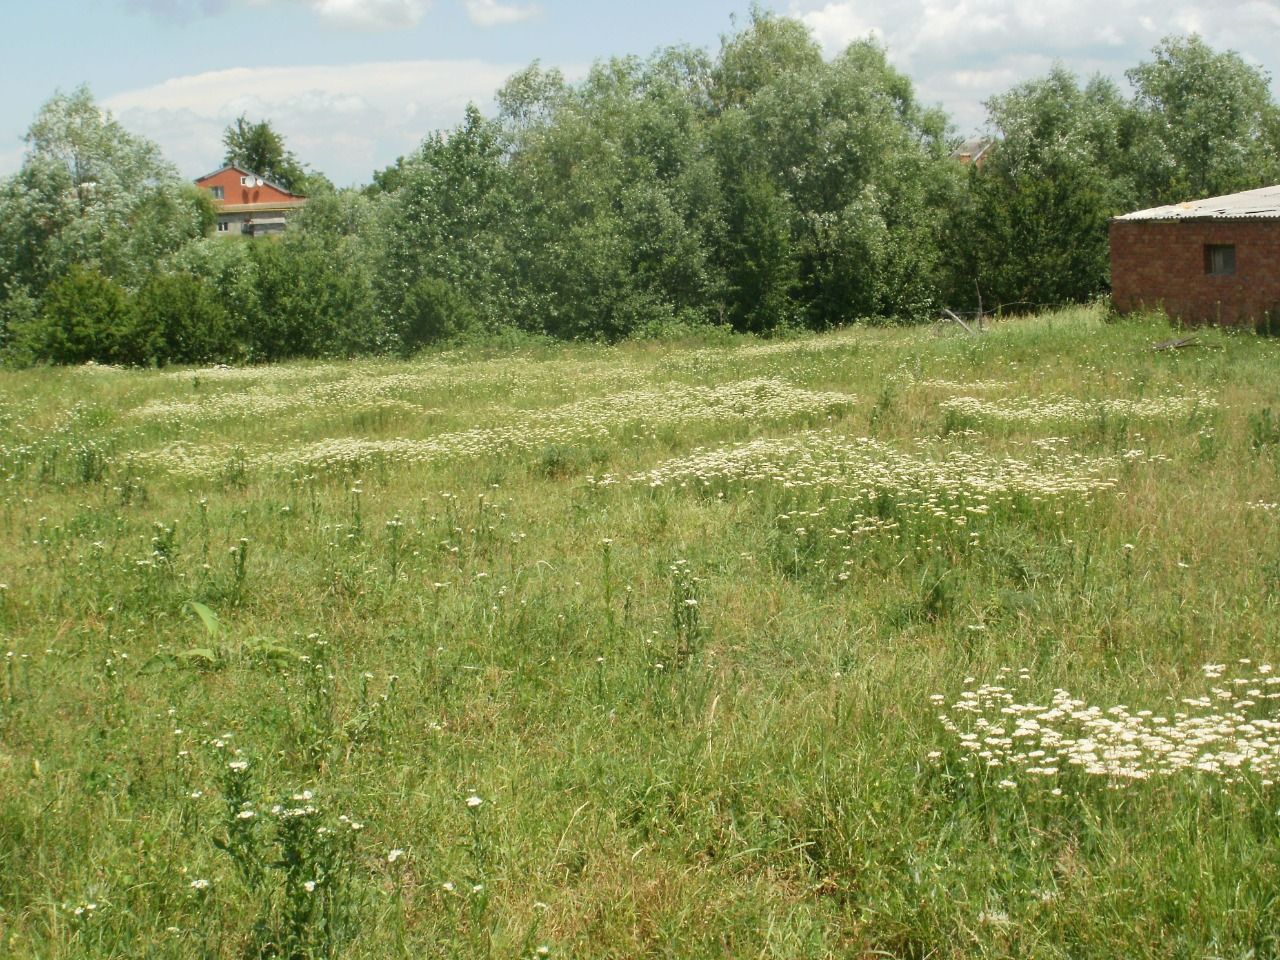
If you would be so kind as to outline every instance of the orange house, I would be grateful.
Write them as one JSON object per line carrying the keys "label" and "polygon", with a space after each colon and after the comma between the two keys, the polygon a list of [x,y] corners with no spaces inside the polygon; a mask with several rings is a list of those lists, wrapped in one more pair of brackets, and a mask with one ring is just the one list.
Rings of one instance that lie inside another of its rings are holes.
{"label": "orange house", "polygon": [[306,199],[237,166],[229,165],[195,180],[196,185],[212,194],[217,214],[216,234],[220,236],[244,235],[257,237],[279,234],[285,229],[287,219],[291,214],[305,205]]}

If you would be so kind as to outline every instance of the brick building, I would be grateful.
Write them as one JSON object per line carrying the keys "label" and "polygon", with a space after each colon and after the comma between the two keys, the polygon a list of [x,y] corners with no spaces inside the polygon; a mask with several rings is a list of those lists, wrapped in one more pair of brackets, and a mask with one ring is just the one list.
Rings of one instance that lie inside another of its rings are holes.
{"label": "brick building", "polygon": [[969,139],[960,144],[951,154],[952,159],[966,165],[970,164],[981,169],[995,144],[995,140],[987,137],[979,137]]}
{"label": "brick building", "polygon": [[229,165],[196,180],[196,185],[209,192],[213,198],[217,214],[217,236],[232,236],[236,235],[263,236],[278,234],[284,230],[288,216],[305,205],[305,199],[244,169]]}
{"label": "brick building", "polygon": [[1110,255],[1113,303],[1119,311],[1161,307],[1171,317],[1187,323],[1216,323],[1274,328],[1280,317],[1280,185],[1230,195],[1149,209],[1114,218],[1110,224]]}

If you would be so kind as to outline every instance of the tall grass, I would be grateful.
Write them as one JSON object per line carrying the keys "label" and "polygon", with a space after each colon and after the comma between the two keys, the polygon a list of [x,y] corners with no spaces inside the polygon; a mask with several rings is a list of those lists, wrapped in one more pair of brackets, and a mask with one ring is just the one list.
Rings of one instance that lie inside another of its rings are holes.
{"label": "tall grass", "polygon": [[[1278,951],[1275,749],[1280,713],[1267,682],[1280,633],[1280,459],[1274,439],[1280,353],[1269,339],[1207,330],[1195,349],[1151,352],[1166,331],[1156,318],[1117,322],[1087,308],[1001,324],[980,337],[921,329],[859,329],[785,342],[550,347],[418,360],[153,373],[94,368],[0,373],[0,637],[0,955],[19,957],[658,957],[1274,956]],[[1105,764],[1073,763],[1095,708],[1100,718],[1219,717],[1213,758],[1139,777]],[[1059,689],[1083,705],[1057,769],[1027,754],[1011,716],[1042,717]],[[361,455],[314,458],[306,450],[354,448]],[[985,712],[954,708],[981,689]]]}

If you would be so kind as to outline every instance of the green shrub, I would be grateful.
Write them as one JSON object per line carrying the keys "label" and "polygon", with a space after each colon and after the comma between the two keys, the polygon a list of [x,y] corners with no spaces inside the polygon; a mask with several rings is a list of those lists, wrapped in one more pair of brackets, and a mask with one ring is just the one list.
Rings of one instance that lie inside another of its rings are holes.
{"label": "green shrub", "polygon": [[255,242],[250,245],[251,258],[256,266],[257,310],[245,330],[253,360],[277,361],[297,357],[345,356],[378,351],[384,338],[374,316],[368,276],[362,264],[343,256],[339,248],[327,246],[320,238],[299,235],[269,242]]}
{"label": "green shrub", "polygon": [[215,289],[199,276],[180,274],[152,274],[137,295],[135,303],[135,321],[128,344],[129,360],[136,363],[192,363],[235,360],[242,356],[243,348],[233,341],[230,317],[219,301]]}
{"label": "green shrub", "polygon": [[127,343],[134,324],[133,306],[127,292],[118,284],[94,269],[76,265],[47,289],[41,314],[19,319],[12,328],[11,355],[22,362],[48,361],[54,363],[127,362]]}
{"label": "green shrub", "polygon": [[31,323],[40,313],[40,303],[24,285],[13,283],[0,299],[0,348],[9,353],[12,331],[25,324]]}
{"label": "green shrub", "polygon": [[468,301],[444,281],[433,277],[422,277],[408,289],[402,309],[400,335],[403,351],[410,353],[427,345],[451,338],[475,326],[475,314]]}

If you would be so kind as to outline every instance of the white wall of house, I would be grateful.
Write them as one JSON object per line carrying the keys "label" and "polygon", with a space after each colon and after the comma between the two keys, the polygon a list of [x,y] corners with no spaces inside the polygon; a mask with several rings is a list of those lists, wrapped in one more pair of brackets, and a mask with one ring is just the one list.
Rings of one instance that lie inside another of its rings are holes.
{"label": "white wall of house", "polygon": [[244,213],[218,214],[215,236],[222,237],[237,237],[246,235],[245,221],[252,221],[255,235],[276,234],[284,231],[288,217],[283,211],[269,210],[254,214]]}

